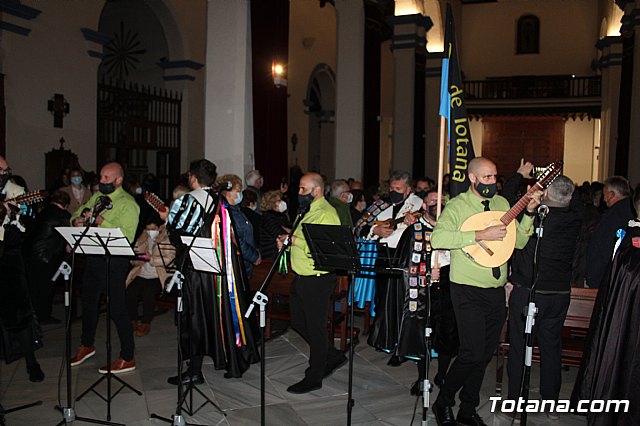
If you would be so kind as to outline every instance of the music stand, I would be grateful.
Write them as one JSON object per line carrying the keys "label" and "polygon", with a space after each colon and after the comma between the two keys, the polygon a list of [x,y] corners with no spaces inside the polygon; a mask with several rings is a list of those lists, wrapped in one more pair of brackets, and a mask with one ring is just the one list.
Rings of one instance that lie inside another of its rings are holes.
{"label": "music stand", "polygon": [[[111,326],[110,303],[110,270],[111,256],[127,256],[134,257],[135,255],[128,241],[119,228],[85,228],[84,232],[79,232],[79,227],[57,227],[58,231],[72,247],[76,247],[75,252],[80,254],[101,255],[106,255],[106,274],[107,278],[106,289],[107,315],[106,313],[107,334],[106,338],[107,372],[75,399],[78,401],[91,391],[107,403],[107,421],[111,421],[111,400],[126,387],[140,396],[142,393],[128,384],[111,372]],[[94,388],[106,379],[107,381],[107,393],[106,397],[98,393]],[[112,377],[122,385],[115,393],[111,393],[111,381]],[[101,421],[90,421],[97,423],[104,423]]]}
{"label": "music stand", "polygon": [[[357,252],[355,240],[350,227],[337,225],[330,225],[310,224],[304,223],[302,227],[304,235],[314,261],[314,268],[320,270],[338,270],[347,271],[351,277],[351,282],[349,288],[349,298],[353,301],[354,293],[354,280],[356,275],[361,269],[359,256]],[[354,303],[351,303],[349,310],[350,331],[349,360],[348,398],[347,411],[347,425],[351,425],[351,417],[354,401],[352,394],[353,383],[354,331]]]}
{"label": "music stand", "polygon": [[[170,423],[174,426],[183,426],[188,425],[182,415],[183,405],[185,405],[184,410],[188,415],[192,416],[209,403],[226,416],[220,407],[200,390],[191,380],[183,393],[182,386],[182,363],[183,363],[181,346],[183,302],[183,285],[186,277],[177,268],[172,278],[166,288],[168,294],[175,284],[178,291],[176,306],[178,331],[177,335],[178,393],[178,400],[175,413],[172,420],[152,413],[150,417]],[[212,239],[192,236],[182,236],[181,240],[186,246],[194,269],[199,271],[208,272],[219,275],[221,271],[220,262],[214,249]],[[193,410],[193,389],[205,400],[197,409]],[[169,265],[175,264],[175,259],[167,265],[163,257],[164,268],[169,270]],[[184,260],[182,266],[184,267]]]}

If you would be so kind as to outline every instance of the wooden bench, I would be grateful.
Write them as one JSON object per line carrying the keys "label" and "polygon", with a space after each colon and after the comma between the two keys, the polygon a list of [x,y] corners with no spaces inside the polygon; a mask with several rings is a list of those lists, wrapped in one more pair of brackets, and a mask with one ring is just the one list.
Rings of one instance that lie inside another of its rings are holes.
{"label": "wooden bench", "polygon": [[[581,363],[584,348],[585,340],[588,330],[598,289],[578,288],[571,288],[571,299],[566,318],[563,326],[563,330],[561,360],[562,365],[579,367]],[[507,328],[508,321],[505,321],[497,353],[496,382],[496,394],[501,396],[502,388],[502,384],[505,360],[508,355],[509,348]],[[534,362],[540,362],[540,355],[538,347],[534,347],[533,358]]]}
{"label": "wooden bench", "polygon": [[[271,320],[289,321],[290,318],[288,301],[290,292],[290,288],[296,275],[290,270],[284,277],[278,271],[274,275],[265,292],[269,300],[266,309],[266,319],[265,338],[271,337]],[[260,265],[254,266],[250,286],[251,291],[255,292],[259,290],[270,269],[273,264],[273,260],[263,260]]]}

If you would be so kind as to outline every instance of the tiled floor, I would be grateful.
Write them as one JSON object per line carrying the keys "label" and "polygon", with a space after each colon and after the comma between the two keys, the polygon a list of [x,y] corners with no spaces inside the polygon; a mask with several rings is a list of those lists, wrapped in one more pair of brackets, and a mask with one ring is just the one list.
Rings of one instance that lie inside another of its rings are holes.
{"label": "tiled floor", "polygon": [[[286,392],[286,387],[303,377],[307,359],[307,346],[294,331],[289,331],[266,343],[266,423],[272,425],[342,425],[347,423],[348,364],[324,381],[322,389],[303,395],[294,395]],[[168,424],[150,417],[154,413],[167,418],[176,412],[177,389],[166,383],[166,378],[175,374],[176,340],[172,313],[166,313],[155,317],[149,336],[136,339],[137,370],[119,377],[143,393],[140,397],[127,388],[117,395],[111,405],[112,421],[134,426]],[[416,367],[409,362],[395,368],[387,365],[388,355],[376,351],[361,341],[357,346],[354,360],[352,425],[411,425],[414,414],[413,424],[420,425],[423,403],[408,393],[416,375]],[[40,400],[41,405],[6,415],[7,425],[52,426],[62,420],[62,415],[53,408],[60,402],[67,407],[65,374],[61,369],[64,350],[64,334],[62,326],[45,326],[45,347],[36,353],[46,376],[45,382],[35,384],[28,381],[23,360],[0,367],[0,402],[7,409]],[[241,379],[226,379],[208,363],[204,368],[206,384],[198,387],[219,405],[223,413],[209,404],[193,416],[185,417],[190,424],[227,425],[252,425],[260,423],[260,364],[253,365]],[[73,370],[73,392],[76,397],[100,377],[96,369],[105,364],[105,324],[102,316],[98,331],[96,356]],[[510,420],[502,415],[491,414],[489,397],[494,394],[495,363],[490,363],[482,389],[480,413],[489,425],[510,425]],[[106,420],[107,403],[90,392],[75,404],[75,416]],[[550,420],[544,415],[537,414],[529,416],[529,425],[585,425],[585,418],[565,414],[557,420]],[[567,398],[574,381],[576,369],[563,372],[562,398]],[[79,341],[80,321],[72,323],[74,351]],[[54,305],[55,316],[63,318],[62,305]],[[534,366],[532,386],[537,387],[538,369]],[[113,329],[114,353],[118,352],[119,344]],[[436,425],[433,415],[428,411],[428,424]],[[99,388],[102,393],[106,393],[106,381]],[[202,400],[194,393],[195,404]],[[534,387],[532,397],[539,397]],[[79,420],[72,424],[88,424]]]}

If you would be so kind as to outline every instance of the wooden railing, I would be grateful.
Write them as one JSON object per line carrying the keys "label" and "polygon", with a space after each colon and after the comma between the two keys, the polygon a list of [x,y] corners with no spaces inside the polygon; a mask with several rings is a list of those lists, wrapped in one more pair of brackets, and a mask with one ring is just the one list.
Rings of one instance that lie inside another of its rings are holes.
{"label": "wooden railing", "polygon": [[562,76],[523,76],[490,78],[486,80],[468,81],[464,83],[467,100],[515,99],[550,98],[570,98],[599,97],[601,93],[601,80],[599,76],[584,77]]}

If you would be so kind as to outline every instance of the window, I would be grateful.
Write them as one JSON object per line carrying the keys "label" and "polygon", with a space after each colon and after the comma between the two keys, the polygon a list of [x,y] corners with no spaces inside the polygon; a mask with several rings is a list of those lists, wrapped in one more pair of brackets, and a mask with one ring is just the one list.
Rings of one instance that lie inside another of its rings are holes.
{"label": "window", "polygon": [[535,54],[539,53],[540,27],[540,23],[539,18],[533,15],[524,15],[518,19],[517,26],[517,54]]}

